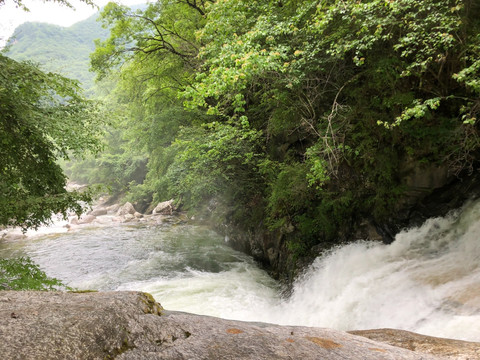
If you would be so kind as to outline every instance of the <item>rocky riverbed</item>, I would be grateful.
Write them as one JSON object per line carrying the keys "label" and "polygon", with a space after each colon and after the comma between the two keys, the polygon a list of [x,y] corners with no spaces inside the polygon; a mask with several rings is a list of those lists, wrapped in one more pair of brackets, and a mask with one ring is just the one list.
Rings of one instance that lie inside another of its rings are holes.
{"label": "rocky riverbed", "polygon": [[100,198],[89,211],[79,217],[71,213],[67,220],[55,215],[52,219],[53,227],[47,228],[41,228],[39,231],[31,230],[24,232],[19,228],[14,228],[0,229],[0,238],[9,241],[34,236],[41,234],[45,231],[50,232],[63,232],[74,231],[83,227],[91,225],[100,226],[104,225],[106,226],[118,223],[143,223],[155,225],[165,222],[174,222],[178,223],[190,220],[185,214],[177,212],[173,200],[161,202],[151,210],[144,214],[137,211],[133,205],[128,202],[120,204],[107,205],[106,199]]}

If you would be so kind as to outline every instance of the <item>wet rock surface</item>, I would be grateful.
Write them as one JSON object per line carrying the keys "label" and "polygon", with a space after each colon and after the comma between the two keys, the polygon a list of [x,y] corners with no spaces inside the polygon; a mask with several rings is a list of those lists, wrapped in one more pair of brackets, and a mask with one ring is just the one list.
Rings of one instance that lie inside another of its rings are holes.
{"label": "wet rock surface", "polygon": [[438,359],[442,357],[412,351],[374,341],[367,338],[329,329],[272,325],[264,323],[249,323],[163,310],[148,294],[135,292],[73,293],[21,292],[3,291],[0,295],[0,353],[3,359],[210,359],[369,359]]}

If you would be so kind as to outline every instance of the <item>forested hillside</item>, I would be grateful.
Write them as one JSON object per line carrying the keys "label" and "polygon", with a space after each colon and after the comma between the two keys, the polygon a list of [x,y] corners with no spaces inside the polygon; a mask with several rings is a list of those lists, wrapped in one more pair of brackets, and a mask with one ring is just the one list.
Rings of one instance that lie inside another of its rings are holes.
{"label": "forested hillside", "polygon": [[207,216],[230,237],[231,241],[283,275],[295,268],[297,260],[310,254],[312,248],[324,248],[349,239],[366,223],[380,228],[408,204],[431,192],[429,185],[413,194],[408,178],[429,169],[438,169],[448,179],[476,173],[479,147],[478,118],[480,111],[480,6],[475,0],[264,1],[231,0],[215,1],[166,1],[160,0],[139,11],[111,3],[100,14],[103,23],[111,28],[110,37],[99,43],[91,57],[91,66],[104,81],[102,98],[115,116],[105,141],[109,144],[102,156],[73,166],[69,171],[72,176],[88,181],[109,183],[115,193],[121,194],[143,209],[153,202],[175,198],[179,207]]}
{"label": "forested hillside", "polygon": [[95,48],[94,39],[105,39],[110,32],[102,27],[96,20],[98,14],[90,17],[67,28],[45,23],[24,23],[17,28],[9,42],[10,47],[6,55],[18,61],[29,60],[39,63],[45,71],[56,72],[73,79],[79,80],[86,92],[92,96],[95,74],[89,71],[89,55]]}

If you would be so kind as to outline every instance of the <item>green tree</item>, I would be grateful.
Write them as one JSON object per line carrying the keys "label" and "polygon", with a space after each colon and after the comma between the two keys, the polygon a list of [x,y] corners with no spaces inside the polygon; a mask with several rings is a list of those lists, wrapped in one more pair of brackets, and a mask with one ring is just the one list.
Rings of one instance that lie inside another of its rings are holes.
{"label": "green tree", "polygon": [[[69,1],[65,0],[46,0],[48,1],[60,4],[70,8],[74,8],[72,4]],[[17,5],[15,6],[19,7],[25,11],[29,11],[29,10],[22,0],[11,0]],[[91,0],[81,0],[81,2],[83,2],[88,5],[95,6],[96,6],[94,2]],[[0,7],[5,4],[6,0],[0,0]]]}
{"label": "green tree", "polygon": [[37,227],[50,221],[51,213],[61,213],[66,216],[68,209],[74,210],[79,215],[82,211],[81,201],[91,200],[90,193],[66,192],[66,178],[56,160],[67,159],[71,156],[83,156],[84,152],[89,150],[95,152],[101,148],[99,140],[100,110],[97,104],[82,97],[77,82],[53,73],[44,73],[36,66],[28,62],[17,62],[7,57],[0,55],[0,164],[0,224],[6,226],[20,226],[24,229]]}
{"label": "green tree", "polygon": [[[19,226],[24,230],[49,223],[53,213],[61,213],[66,218],[68,210],[73,210],[79,215],[84,211],[82,203],[92,201],[91,192],[67,192],[65,188],[66,184],[66,177],[58,164],[59,159],[68,159],[70,155],[83,156],[85,151],[98,152],[101,147],[99,138],[100,110],[98,104],[84,98],[77,82],[53,73],[45,73],[30,61],[18,62],[0,53],[0,226]],[[28,258],[0,259],[0,290],[56,290],[68,288],[58,279],[50,278]],[[24,10],[28,11],[22,0],[14,0],[15,4]],[[67,0],[53,0],[71,8],[72,6]],[[89,5],[93,5],[92,0],[81,0]],[[0,8],[6,1],[0,0]]]}
{"label": "green tree", "polygon": [[[478,34],[478,5],[473,1],[445,0],[411,1],[314,1],[254,2],[231,0],[216,3],[209,8],[206,25],[199,34],[202,46],[203,71],[197,75],[196,82],[184,92],[189,106],[205,108],[208,112],[233,119],[246,116],[255,128],[265,131],[269,156],[282,163],[306,162],[311,169],[306,175],[309,184],[317,189],[316,203],[325,201],[326,196],[341,197],[346,189],[355,190],[359,199],[378,215],[386,212],[397,194],[399,163],[409,157],[416,161],[447,162],[453,174],[472,167],[479,144],[476,123],[478,115],[478,53],[480,45]],[[271,194],[278,194],[273,186]]]}
{"label": "green tree", "polygon": [[23,257],[16,259],[0,259],[0,290],[33,290],[46,291],[67,289],[72,290],[58,279],[48,277],[41,269],[28,258]]}
{"label": "green tree", "polygon": [[98,41],[96,51],[91,55],[92,65],[102,79],[106,78],[115,79],[116,85],[105,97],[111,108],[121,112],[116,123],[121,132],[113,147],[117,153],[107,159],[102,155],[97,162],[121,165],[121,162],[135,164],[141,159],[148,161],[146,179],[116,178],[121,180],[123,192],[128,191],[129,200],[142,202],[163,200],[170,194],[166,178],[166,170],[173,160],[173,153],[169,148],[182,125],[187,127],[204,122],[203,116],[200,111],[188,112],[183,109],[182,100],[178,98],[178,92],[186,88],[193,80],[193,75],[199,64],[196,58],[199,46],[194,33],[203,26],[205,5],[209,1],[160,1],[136,10],[114,4],[106,6],[100,17],[105,25],[111,28],[111,36],[104,41]]}

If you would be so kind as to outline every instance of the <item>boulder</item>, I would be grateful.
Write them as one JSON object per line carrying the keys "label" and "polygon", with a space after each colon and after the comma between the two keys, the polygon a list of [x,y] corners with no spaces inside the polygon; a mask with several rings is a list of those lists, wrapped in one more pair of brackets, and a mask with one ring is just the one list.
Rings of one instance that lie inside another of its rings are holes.
{"label": "boulder", "polygon": [[100,216],[107,215],[108,212],[106,208],[100,207],[102,208],[95,208],[87,214],[95,216]]}
{"label": "boulder", "polygon": [[128,214],[132,214],[131,215],[135,214],[136,211],[134,207],[130,202],[126,202],[124,205],[119,208],[116,214],[118,216],[124,216]]}
{"label": "boulder", "polygon": [[14,229],[10,231],[5,231],[0,234],[0,239],[2,239],[10,241],[14,241],[24,239],[27,237],[25,234],[20,231],[22,230]]}
{"label": "boulder", "polygon": [[171,215],[175,209],[174,206],[174,200],[172,199],[167,201],[161,202],[153,209],[152,214],[155,215],[159,214],[162,215]]}
{"label": "boulder", "polygon": [[69,192],[74,191],[81,191],[87,188],[89,186],[84,184],[79,184],[75,182],[68,182],[66,185],[65,189]]}
{"label": "boulder", "polygon": [[[445,171],[440,167],[432,166],[424,168],[423,167],[415,168],[410,176],[404,179],[404,183],[408,186],[408,190],[403,200],[398,202],[396,211],[392,214],[391,218],[387,219],[380,224],[374,224],[379,233],[382,235],[384,242],[389,243],[393,241],[397,233],[404,229],[420,225],[425,222],[428,218],[444,216],[454,209],[458,209],[468,201],[473,199],[480,198],[480,172],[476,171],[472,173],[467,172],[458,175],[458,177],[447,177]],[[423,170],[425,173],[423,183],[419,174]]]}
{"label": "boulder", "polygon": [[107,213],[110,214],[114,214],[119,210],[120,206],[120,204],[116,204],[109,206],[105,209],[107,209]]}
{"label": "boulder", "polygon": [[95,216],[91,214],[87,215],[83,215],[79,218],[73,218],[70,223],[74,225],[80,225],[92,223],[96,218],[96,216]]}
{"label": "boulder", "polygon": [[137,218],[132,214],[125,214],[123,217],[123,222],[128,222],[133,220]]}
{"label": "boulder", "polygon": [[433,190],[441,188],[450,182],[453,177],[449,172],[446,164],[439,165],[433,164],[428,164],[417,162],[410,160],[406,160],[401,165],[400,171],[402,184],[406,187],[406,191],[402,200],[402,202],[408,205],[414,205],[418,200],[431,193]]}
{"label": "boulder", "polygon": [[287,326],[226,320],[212,317],[166,311],[147,294],[136,292],[76,293],[15,291],[0,291],[0,353],[3,359],[133,359],[212,359],[291,359],[356,360],[360,359],[423,360],[440,359],[432,355],[418,353],[378,342],[362,337],[335,330],[320,328]]}

